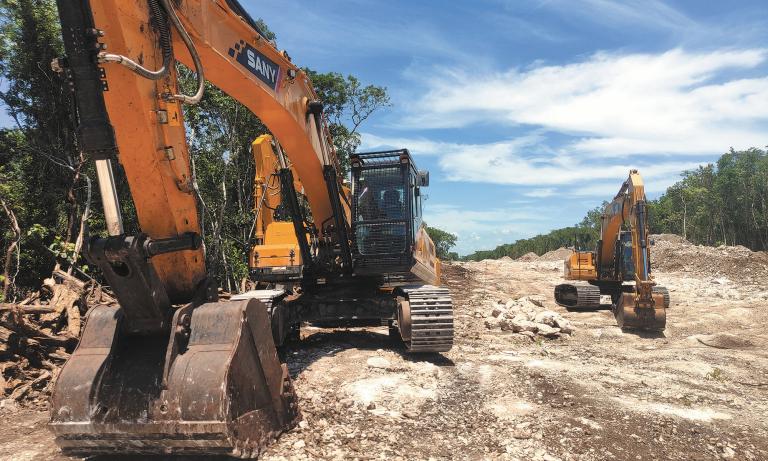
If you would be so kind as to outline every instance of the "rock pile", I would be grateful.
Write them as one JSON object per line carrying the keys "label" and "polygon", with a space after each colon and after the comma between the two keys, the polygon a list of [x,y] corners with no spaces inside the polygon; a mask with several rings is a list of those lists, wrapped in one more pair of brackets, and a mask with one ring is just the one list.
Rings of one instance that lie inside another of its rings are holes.
{"label": "rock pile", "polygon": [[538,261],[539,257],[536,253],[532,252],[530,252],[526,254],[518,258],[517,257],[517,261],[529,262],[534,261]]}
{"label": "rock pile", "polygon": [[510,331],[533,339],[538,336],[548,338],[556,338],[562,335],[569,335],[573,333],[574,329],[570,322],[554,311],[544,309],[543,297],[535,296],[525,296],[514,300],[510,299],[505,303],[495,303],[489,316],[485,321],[486,328],[493,330]]}

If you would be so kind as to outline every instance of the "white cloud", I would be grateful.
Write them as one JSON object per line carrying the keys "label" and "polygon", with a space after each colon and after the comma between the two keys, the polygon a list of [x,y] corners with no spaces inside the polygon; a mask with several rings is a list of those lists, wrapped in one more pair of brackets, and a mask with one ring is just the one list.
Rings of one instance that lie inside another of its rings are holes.
{"label": "white cloud", "polygon": [[484,75],[471,74],[459,69],[436,69],[427,81],[427,89],[423,97],[410,104],[404,125],[436,128],[463,127],[476,123],[532,126],[541,131],[561,133],[578,138],[562,149],[573,154],[600,156],[639,154],[674,154],[697,155],[722,153],[730,147],[742,148],[765,145],[768,126],[768,77],[744,75],[749,71],[764,65],[768,57],[767,49],[729,50],[695,53],[677,49],[659,54],[623,54],[596,53],[584,61],[562,65],[539,66],[524,70],[516,69]]}
{"label": "white cloud", "polygon": [[492,248],[503,243],[507,243],[516,239],[530,236],[540,232],[542,228],[552,226],[552,217],[556,216],[550,208],[538,206],[534,207],[495,208],[483,210],[468,209],[449,204],[434,204],[428,203],[425,207],[425,221],[430,225],[457,235],[458,239],[455,251],[464,254],[480,249]]}
{"label": "white cloud", "polygon": [[363,151],[381,148],[396,148],[394,149],[406,148],[413,153],[417,151],[419,155],[438,155],[442,153],[451,146],[459,146],[455,144],[436,141],[423,137],[418,138],[398,137],[384,137],[369,133],[362,133],[361,145],[358,150]]}
{"label": "white cloud", "polygon": [[529,197],[540,198],[544,198],[553,196],[557,193],[555,188],[538,188],[524,193],[523,195]]}
{"label": "white cloud", "polygon": [[674,176],[685,170],[694,169],[703,162],[673,158],[643,158],[631,159],[623,158],[617,161],[586,159],[553,151],[545,146],[541,135],[531,135],[511,140],[482,144],[468,144],[433,141],[423,138],[385,138],[363,133],[362,150],[396,147],[407,147],[418,158],[423,155],[439,156],[437,161],[441,171],[447,180],[535,187],[526,196],[543,198],[554,193],[553,186],[578,184],[581,192],[576,195],[603,195],[598,193],[592,194],[591,186],[602,181],[614,183],[617,190],[620,183],[627,175],[630,169],[637,168],[645,177],[653,178]]}

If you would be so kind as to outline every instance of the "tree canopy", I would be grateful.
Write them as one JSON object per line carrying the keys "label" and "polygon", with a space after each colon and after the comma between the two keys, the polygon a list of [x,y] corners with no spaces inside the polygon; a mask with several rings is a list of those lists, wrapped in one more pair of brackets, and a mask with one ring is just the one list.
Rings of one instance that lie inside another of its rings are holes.
{"label": "tree canopy", "polygon": [[427,226],[425,224],[427,233],[435,244],[437,257],[441,259],[453,260],[458,258],[458,254],[450,252],[450,251],[456,244],[458,237],[454,234],[444,231],[438,228]]}
{"label": "tree canopy", "polygon": [[[757,148],[751,148],[743,151],[730,150],[715,163],[682,173],[682,179],[670,187],[659,198],[648,202],[649,228],[652,233],[672,233],[677,234],[696,244],[713,245],[743,245],[755,251],[768,250],[768,152]],[[580,249],[594,249],[600,236],[600,218],[604,206],[590,210],[580,224],[499,246],[492,250],[481,250],[465,257],[471,261],[506,256],[517,258],[529,252],[540,254],[565,246],[576,246]]]}

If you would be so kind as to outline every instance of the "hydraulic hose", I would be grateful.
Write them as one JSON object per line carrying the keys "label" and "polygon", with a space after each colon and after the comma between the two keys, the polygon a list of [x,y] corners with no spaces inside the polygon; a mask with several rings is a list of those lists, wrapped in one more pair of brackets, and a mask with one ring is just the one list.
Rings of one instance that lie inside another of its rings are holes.
{"label": "hydraulic hose", "polygon": [[197,89],[194,95],[174,94],[166,95],[166,98],[180,101],[187,104],[197,104],[202,98],[204,91],[204,80],[203,67],[199,55],[189,35],[180,21],[169,0],[148,0],[151,16],[159,32],[160,38],[160,45],[163,55],[163,63],[160,69],[154,71],[148,69],[126,56],[101,52],[98,56],[99,62],[112,62],[121,64],[142,77],[152,80],[159,80],[167,75],[172,64],[172,51],[170,31],[168,21],[169,19],[178,32],[182,40],[192,56],[197,76]]}
{"label": "hydraulic hose", "polygon": [[197,76],[198,86],[196,93],[191,96],[180,94],[169,95],[170,98],[189,104],[198,104],[202,98],[204,91],[204,85],[205,81],[202,63],[192,40],[180,21],[169,0],[160,0],[168,15],[172,23],[179,33],[182,40],[188,49],[193,60]]}
{"label": "hydraulic hose", "polygon": [[112,62],[121,64],[142,77],[152,80],[159,80],[168,74],[172,61],[172,51],[169,26],[168,22],[167,15],[160,6],[158,0],[149,0],[150,14],[158,30],[160,38],[160,45],[163,55],[163,62],[161,68],[154,71],[146,68],[126,56],[107,53],[99,53],[98,58],[99,62]]}

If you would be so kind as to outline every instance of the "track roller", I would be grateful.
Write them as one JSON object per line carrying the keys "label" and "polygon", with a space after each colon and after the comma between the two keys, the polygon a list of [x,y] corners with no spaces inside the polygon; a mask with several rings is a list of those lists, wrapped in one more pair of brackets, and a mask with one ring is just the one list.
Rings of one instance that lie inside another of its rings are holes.
{"label": "track roller", "polygon": [[596,309],[600,307],[600,299],[601,295],[599,287],[588,285],[560,284],[555,287],[555,299],[557,304],[570,309]]}
{"label": "track roller", "polygon": [[398,329],[408,352],[445,352],[451,350],[453,343],[453,310],[451,296],[447,289],[429,285],[402,287],[398,297]]}

